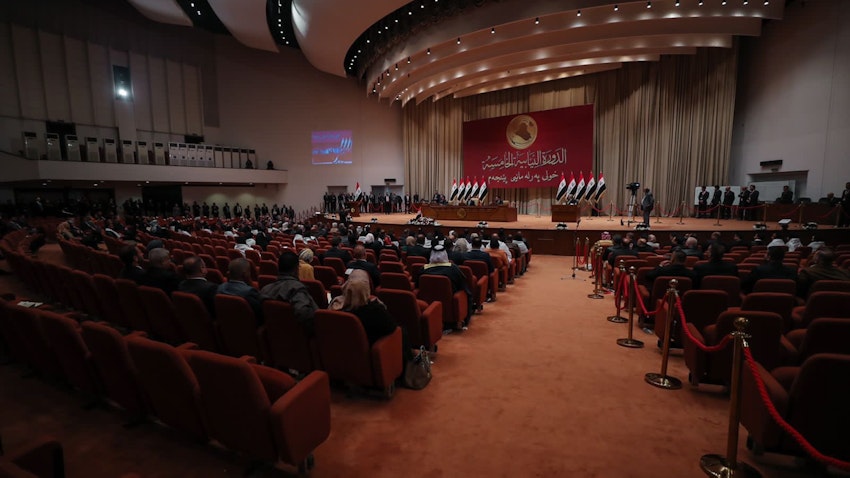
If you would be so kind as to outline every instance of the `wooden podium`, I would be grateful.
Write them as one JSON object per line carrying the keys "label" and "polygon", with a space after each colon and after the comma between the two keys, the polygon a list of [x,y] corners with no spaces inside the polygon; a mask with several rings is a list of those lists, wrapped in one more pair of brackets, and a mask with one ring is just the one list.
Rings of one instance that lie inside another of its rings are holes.
{"label": "wooden podium", "polygon": [[349,217],[360,217],[360,210],[362,201],[350,201],[345,203],[348,209]]}
{"label": "wooden podium", "polygon": [[553,204],[551,208],[552,215],[551,222],[577,222],[580,215],[580,207],[577,205],[565,205]]}

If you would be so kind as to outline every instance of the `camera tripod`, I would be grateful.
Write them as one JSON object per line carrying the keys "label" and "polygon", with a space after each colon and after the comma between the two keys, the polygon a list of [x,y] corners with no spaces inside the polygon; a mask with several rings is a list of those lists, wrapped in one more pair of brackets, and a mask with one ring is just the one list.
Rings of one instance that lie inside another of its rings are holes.
{"label": "camera tripod", "polygon": [[634,212],[636,205],[636,195],[637,189],[631,189],[631,195],[629,201],[628,208],[627,206],[628,213],[627,226],[630,227],[632,222],[636,222],[634,219]]}

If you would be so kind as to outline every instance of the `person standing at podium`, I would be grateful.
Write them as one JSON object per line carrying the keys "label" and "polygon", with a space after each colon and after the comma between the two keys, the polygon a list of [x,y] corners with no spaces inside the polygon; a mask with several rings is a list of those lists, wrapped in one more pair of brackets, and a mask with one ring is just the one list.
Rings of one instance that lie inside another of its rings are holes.
{"label": "person standing at podium", "polygon": [[650,215],[653,209],[655,204],[655,200],[650,188],[644,188],[644,196],[641,203],[641,207],[643,214],[643,223],[649,226],[650,222]]}

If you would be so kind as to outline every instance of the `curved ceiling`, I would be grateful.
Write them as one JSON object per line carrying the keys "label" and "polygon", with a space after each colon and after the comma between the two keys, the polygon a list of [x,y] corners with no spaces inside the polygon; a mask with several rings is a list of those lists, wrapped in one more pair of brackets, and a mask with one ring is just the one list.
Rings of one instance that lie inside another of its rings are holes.
{"label": "curved ceiling", "polygon": [[[784,1],[746,0],[662,0],[622,2],[599,0],[441,0],[427,0],[206,0],[231,33],[247,46],[275,51],[285,32],[270,31],[282,20],[270,16],[290,6],[293,35],[308,61],[319,70],[339,76],[352,76],[361,81],[366,91],[380,99],[403,102],[464,96],[618,68],[626,62],[656,61],[663,55],[692,54],[699,48],[732,46],[734,36],[759,36],[764,19],[782,19]],[[179,10],[168,6],[185,0],[128,0],[145,15],[160,22],[184,23]]]}

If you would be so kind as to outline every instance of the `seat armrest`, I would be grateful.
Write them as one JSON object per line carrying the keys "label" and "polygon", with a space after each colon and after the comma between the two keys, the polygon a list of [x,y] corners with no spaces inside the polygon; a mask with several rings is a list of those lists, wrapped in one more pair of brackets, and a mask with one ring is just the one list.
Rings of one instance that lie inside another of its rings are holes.
{"label": "seat armrest", "polygon": [[[428,304],[426,308],[422,311],[422,315],[429,318],[435,315],[442,321],[442,302],[438,301],[435,301],[429,304]],[[418,302],[424,302],[423,300]]]}
{"label": "seat armrest", "polygon": [[296,385],[296,381],[292,377],[281,371],[267,366],[250,363],[252,367],[263,386],[270,403],[273,403]]}
{"label": "seat armrest", "polygon": [[186,342],[176,347],[177,349],[182,351],[195,350],[200,350],[200,347],[196,344],[192,342]]}
{"label": "seat armrest", "polygon": [[280,459],[297,467],[311,452],[328,438],[330,431],[330,388],[328,375],[324,372],[313,371],[272,404],[270,412],[270,420]]}
{"label": "seat armrest", "polygon": [[37,476],[65,477],[63,447],[54,437],[45,436],[30,442],[6,454],[3,458],[13,463],[19,467]]}
{"label": "seat armrest", "polygon": [[[741,413],[742,423],[756,441],[768,448],[776,447],[781,443],[783,435],[780,428],[775,423],[764,405],[753,376],[748,365],[744,362],[742,374],[742,408]],[[756,364],[757,372],[765,384],[769,396],[780,415],[785,416],[788,408],[789,394],[782,386],[761,364]]]}
{"label": "seat armrest", "polygon": [[376,341],[371,349],[371,354],[373,375],[373,379],[377,387],[385,388],[392,384],[396,378],[400,376],[402,372],[403,363],[402,354],[402,332],[400,327],[397,327],[394,332]]}

